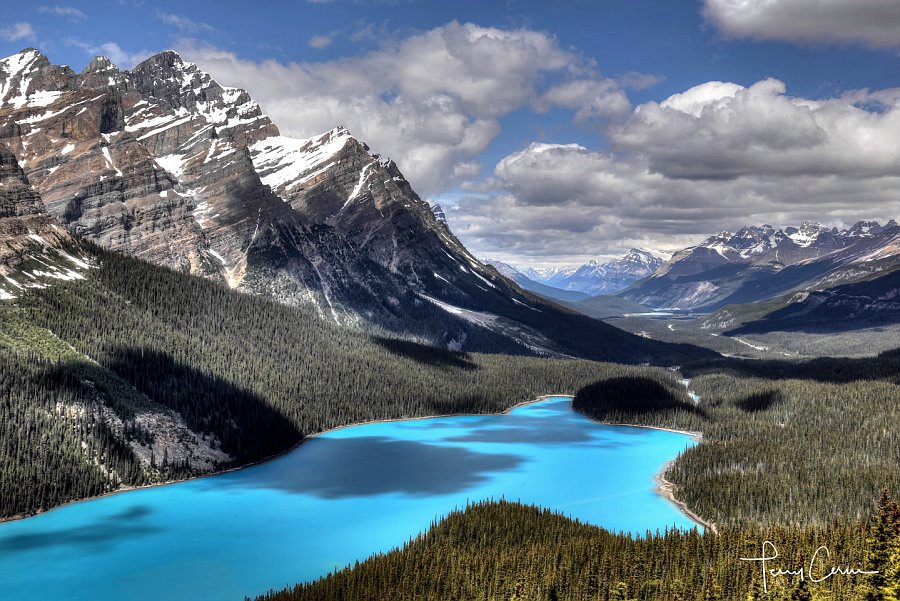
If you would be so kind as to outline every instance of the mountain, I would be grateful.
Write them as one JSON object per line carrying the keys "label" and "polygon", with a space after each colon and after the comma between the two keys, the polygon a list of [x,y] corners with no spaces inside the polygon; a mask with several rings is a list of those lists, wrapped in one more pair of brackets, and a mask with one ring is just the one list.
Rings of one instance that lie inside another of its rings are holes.
{"label": "mountain", "polygon": [[392,160],[375,154],[341,126],[303,141],[284,136],[245,91],[221,86],[209,75],[169,50],[151,57],[128,72],[117,68],[107,58],[97,57],[79,74],[64,65],[54,65],[38,50],[28,49],[0,61],[0,141],[8,146],[49,211],[72,233],[113,250],[225,284],[232,288],[273,298],[287,305],[313,307],[323,319],[372,331],[385,331],[452,348],[644,361],[695,350],[656,345],[548,304],[511,283],[472,256],[413,189]]}
{"label": "mountain", "polygon": [[443,224],[449,230],[449,225],[447,221],[446,216],[440,204],[432,204],[431,207],[432,212],[439,223]]}
{"label": "mountain", "polygon": [[650,307],[683,309],[710,312],[728,305],[760,302],[793,292],[824,289],[878,277],[900,265],[898,246],[900,227],[893,219],[884,225],[874,221],[861,221],[846,229],[831,228],[807,222],[798,227],[776,229],[769,225],[745,227],[736,233],[724,232],[708,238],[698,245],[678,252],[651,277],[634,285],[620,293],[621,297]]}
{"label": "mountain", "polygon": [[[362,332],[322,319],[313,305],[288,306],[261,295],[242,294],[216,282],[107,250],[67,232],[48,212],[12,152],[0,144],[0,398],[0,518],[29,515],[62,503],[132,486],[176,480],[257,461],[285,451],[311,433],[350,423],[417,415],[494,412],[553,391],[575,390],[599,378],[643,374],[672,379],[665,370],[581,361],[459,353]],[[655,352],[672,360],[698,355],[690,349],[658,344],[628,348],[629,336],[615,340],[626,347],[619,355],[634,359],[633,351]],[[613,328],[591,329],[592,319],[571,317],[569,325],[596,334],[619,332]],[[501,344],[489,328],[470,332],[475,345]]]}
{"label": "mountain", "polygon": [[525,272],[526,276],[535,281],[563,290],[583,292],[590,296],[614,294],[628,287],[637,281],[652,275],[663,262],[671,256],[667,253],[635,248],[615,259],[604,262],[593,260],[581,266],[568,268],[530,269]]}
{"label": "mountain", "polygon": [[83,279],[83,272],[90,267],[90,259],[72,236],[51,216],[47,213],[41,200],[17,162],[14,154],[4,145],[0,143],[0,300],[14,299],[27,289],[47,286],[55,280]]}
{"label": "mountain", "polygon": [[900,266],[878,276],[847,284],[792,293],[766,302],[747,305],[729,305],[719,310],[704,321],[703,328],[722,331],[725,335],[763,334],[776,331],[785,332],[798,331],[824,333],[842,332],[900,323]]}
{"label": "mountain", "polygon": [[545,283],[556,282],[570,275],[576,271],[577,267],[561,267],[535,268],[529,267],[522,272],[527,277],[532,280],[541,283]]}
{"label": "mountain", "polygon": [[620,257],[607,262],[603,264],[603,274],[602,285],[592,294],[613,294],[628,287],[635,282],[651,275],[670,257],[670,253],[645,249],[632,249]]}
{"label": "mountain", "polygon": [[516,283],[523,289],[548,299],[559,301],[569,301],[573,302],[585,299],[589,297],[586,293],[575,291],[564,290],[536,282],[517,269],[505,263],[494,260],[483,260],[485,264],[494,267],[500,274]]}

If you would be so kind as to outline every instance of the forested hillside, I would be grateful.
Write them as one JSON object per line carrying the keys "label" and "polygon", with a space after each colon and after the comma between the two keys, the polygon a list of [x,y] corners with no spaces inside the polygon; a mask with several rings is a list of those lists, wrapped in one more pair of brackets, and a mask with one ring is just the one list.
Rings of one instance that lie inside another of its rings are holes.
{"label": "forested hillside", "polygon": [[233,292],[215,283],[93,248],[99,268],[85,271],[86,278],[28,291],[17,299],[0,303],[0,484],[0,516],[25,514],[127,485],[137,485],[244,464],[284,451],[307,435],[336,426],[368,420],[460,412],[495,412],[544,394],[571,392],[597,379],[639,373],[676,387],[674,375],[661,369],[621,366],[583,361],[453,353],[394,339],[371,337],[324,322],[314,311],[288,307],[263,298]]}
{"label": "forested hillside", "polygon": [[883,486],[900,493],[900,474],[897,469],[900,452],[900,393],[896,352],[867,360],[824,359],[806,363],[796,362],[727,361],[684,370],[695,376],[689,388],[701,397],[695,404],[684,393],[674,394],[653,380],[640,377],[614,378],[586,387],[575,396],[574,407],[597,419],[617,423],[635,423],[703,432],[703,442],[681,453],[666,475],[676,487],[676,496],[695,512],[718,525],[825,525],[836,520],[844,523],[871,515],[878,492]]}
{"label": "forested hillside", "polygon": [[[665,474],[687,506],[718,525],[718,530],[655,532],[637,538],[578,523],[546,510],[504,502],[478,504],[450,515],[402,548],[315,581],[261,597],[259,601],[420,599],[645,600],[671,599],[726,600],[894,600],[900,590],[900,510],[890,497],[900,491],[897,469],[900,443],[895,426],[900,420],[897,351],[869,360],[793,362],[722,361],[685,368],[698,402],[670,380],[620,373],[579,389],[573,407],[604,421],[703,431],[703,442],[682,453]],[[775,543],[780,557],[767,567],[809,568],[813,553],[822,545],[828,546],[829,559],[813,564],[813,574],[819,579],[833,566],[878,571],[878,575],[836,576],[819,582],[793,577],[770,577],[764,592],[759,562],[741,562],[740,557],[760,557],[762,540]]]}
{"label": "forested hillside", "polygon": [[[900,535],[895,528],[900,518],[896,505],[884,498],[880,512],[868,527],[858,522],[824,527],[797,528],[780,526],[727,529],[719,534],[678,531],[649,533],[638,539],[574,521],[548,511],[507,502],[475,504],[463,512],[453,513],[401,549],[381,555],[311,583],[260,597],[258,601],[367,601],[472,599],[552,601],[573,600],[765,600],[773,601],[827,599],[832,601],[897,598],[886,596],[900,586]],[[764,591],[760,563],[741,561],[739,557],[760,557],[762,540],[774,543],[780,556],[766,567],[795,570],[808,567],[818,546],[827,545],[830,555],[826,561],[815,561],[813,575],[819,580],[834,566],[880,571],[884,578],[838,575],[817,583],[788,576],[768,577]],[[880,549],[881,553],[867,553],[866,549]]]}

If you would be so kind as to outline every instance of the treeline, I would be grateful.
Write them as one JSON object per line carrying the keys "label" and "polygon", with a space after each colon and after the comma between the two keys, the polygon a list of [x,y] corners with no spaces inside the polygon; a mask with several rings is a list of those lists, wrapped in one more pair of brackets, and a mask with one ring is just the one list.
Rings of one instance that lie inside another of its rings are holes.
{"label": "treeline", "polygon": [[692,362],[682,368],[682,372],[689,377],[713,373],[726,374],[742,377],[758,377],[770,379],[810,379],[824,382],[847,383],[862,380],[883,380],[900,385],[900,347],[882,352],[876,356],[864,358],[824,357],[803,361],[773,360],[742,360],[730,358],[722,358],[710,361]]}
{"label": "treeline", "polygon": [[[190,457],[177,460],[167,457],[145,416],[177,412],[207,446],[230,456],[212,468],[244,464],[286,450],[307,435],[340,425],[372,420],[464,412],[496,412],[544,394],[571,392],[596,380],[640,374],[674,386],[675,376],[661,369],[623,366],[582,361],[454,353],[405,341],[373,337],[328,324],[312,311],[288,307],[263,298],[237,293],[210,282],[97,249],[101,268],[87,272],[87,278],[29,291],[15,301],[0,302],[0,347],[5,364],[0,382],[4,434],[0,456],[4,485],[0,500],[0,516],[21,515],[125,485],[167,480],[202,470]],[[142,444],[157,449],[151,466],[139,451]]]}
{"label": "treeline", "polygon": [[[884,366],[897,359],[893,353],[876,359],[854,362],[848,367],[827,370],[832,360],[796,365],[797,376],[816,374],[842,383],[805,379],[781,379],[787,373],[772,378],[746,377],[725,373],[710,373],[692,379],[690,389],[701,397],[696,405],[685,392],[643,377],[615,378],[586,387],[577,392],[573,406],[595,418],[614,423],[634,423],[702,432],[703,442],[684,451],[665,474],[676,487],[676,496],[698,515],[720,526],[772,524],[819,525],[863,519],[874,511],[874,502],[882,485],[900,492],[900,389]],[[746,369],[758,370],[760,362],[748,361]],[[871,378],[853,380],[848,373]]]}
{"label": "treeline", "polygon": [[690,400],[682,386],[641,375],[608,378],[594,383],[578,390],[573,401],[573,408],[599,420],[620,423],[653,424],[656,420],[653,416],[663,413],[674,413],[682,412],[699,413],[698,409]]}
{"label": "treeline", "polygon": [[[257,601],[359,601],[477,599],[489,601],[636,600],[767,600],[772,601],[826,599],[835,601],[896,599],[900,589],[900,520],[896,505],[885,498],[870,525],[854,522],[802,528],[779,526],[724,529],[719,535],[689,531],[648,532],[644,537],[616,534],[540,509],[506,502],[473,504],[464,512],[453,513],[402,548],[372,558],[312,582],[259,597]],[[780,557],[767,563],[767,568],[804,569],[805,577],[768,575],[763,584],[761,563],[739,559],[763,557],[763,541],[772,541]],[[837,575],[817,583],[808,578],[813,555],[821,545],[827,545],[829,557],[817,553],[811,576],[819,580],[834,567],[878,571],[879,575]]]}
{"label": "treeline", "polygon": [[53,506],[63,500],[93,496],[106,492],[122,481],[140,485],[146,481],[145,475],[120,437],[113,433],[102,413],[85,393],[83,386],[66,373],[34,358],[21,358],[8,350],[0,349],[0,515],[5,516],[27,513],[35,509]]}

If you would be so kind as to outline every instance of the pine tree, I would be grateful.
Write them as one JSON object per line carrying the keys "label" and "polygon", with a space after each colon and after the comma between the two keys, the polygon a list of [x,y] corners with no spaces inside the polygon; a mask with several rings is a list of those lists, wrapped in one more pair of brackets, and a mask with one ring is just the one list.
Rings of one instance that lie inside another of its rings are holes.
{"label": "pine tree", "polygon": [[889,492],[885,487],[882,491],[877,504],[877,512],[874,517],[869,539],[868,570],[877,573],[871,574],[865,597],[866,601],[884,601],[889,598],[888,593],[893,570],[892,559],[900,532],[900,509],[890,496]]}
{"label": "pine tree", "polygon": [[813,596],[805,578],[798,581],[791,594],[790,601],[813,601]]}

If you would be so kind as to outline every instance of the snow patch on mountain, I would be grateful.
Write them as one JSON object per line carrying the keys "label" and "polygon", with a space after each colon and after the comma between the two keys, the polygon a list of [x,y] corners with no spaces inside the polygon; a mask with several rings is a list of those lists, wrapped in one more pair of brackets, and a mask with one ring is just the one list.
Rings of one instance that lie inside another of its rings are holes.
{"label": "snow patch on mountain", "polygon": [[564,290],[582,292],[592,295],[613,294],[626,288],[635,282],[653,274],[671,255],[665,252],[640,248],[633,248],[621,256],[605,262],[592,260],[580,266],[574,267],[530,268],[523,272],[526,277],[543,284]]}
{"label": "snow patch on mountain", "polygon": [[328,160],[340,151],[353,137],[345,128],[336,128],[322,135],[307,139],[295,139],[283,136],[268,137],[250,146],[251,157],[255,168],[264,184],[275,190],[286,185],[288,189],[294,188],[314,178],[329,167]]}

